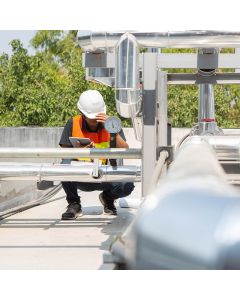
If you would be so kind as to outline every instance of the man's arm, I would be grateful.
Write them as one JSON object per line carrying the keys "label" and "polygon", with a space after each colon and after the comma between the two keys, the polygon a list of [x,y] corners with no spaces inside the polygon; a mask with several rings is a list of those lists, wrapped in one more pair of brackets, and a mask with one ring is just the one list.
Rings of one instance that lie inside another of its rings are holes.
{"label": "man's arm", "polygon": [[117,134],[116,135],[116,148],[129,148],[129,145],[128,144],[119,133]]}
{"label": "man's arm", "polygon": [[71,143],[70,142],[69,138],[72,134],[72,124],[73,122],[71,118],[66,124],[64,128],[59,142],[59,146],[65,148],[71,148],[73,147]]}

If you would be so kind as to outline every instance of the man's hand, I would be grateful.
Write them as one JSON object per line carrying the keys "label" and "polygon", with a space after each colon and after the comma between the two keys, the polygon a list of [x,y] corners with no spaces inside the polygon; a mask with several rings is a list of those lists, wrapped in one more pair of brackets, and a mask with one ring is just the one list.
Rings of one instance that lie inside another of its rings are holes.
{"label": "man's hand", "polygon": [[95,118],[98,123],[100,123],[104,124],[107,119],[109,116],[108,116],[104,113],[99,113],[95,116],[97,117]]}
{"label": "man's hand", "polygon": [[85,146],[81,145],[80,141],[77,141],[77,148],[95,148],[95,145],[93,141],[89,144]]}

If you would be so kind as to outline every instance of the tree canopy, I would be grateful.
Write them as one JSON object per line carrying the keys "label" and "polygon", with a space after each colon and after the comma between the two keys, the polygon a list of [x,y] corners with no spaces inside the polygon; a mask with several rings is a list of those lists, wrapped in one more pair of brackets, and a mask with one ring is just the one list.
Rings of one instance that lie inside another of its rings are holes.
{"label": "tree canopy", "polygon": [[[35,49],[35,53],[30,55],[19,40],[13,40],[11,43],[13,55],[1,54],[0,59],[0,126],[63,126],[70,117],[79,113],[76,104],[80,94],[87,89],[96,89],[101,92],[106,102],[108,109],[110,115],[116,114],[115,106],[114,93],[114,89],[99,84],[88,82],[84,79],[85,75],[85,70],[82,66],[82,52],[76,41],[76,37],[77,31],[72,30],[67,32],[59,30],[43,30],[37,32],[31,42],[32,47]],[[174,127],[191,127],[197,122],[198,90],[196,86],[169,86],[168,90],[169,108],[169,116]],[[215,86],[215,98],[216,118],[219,126],[224,127],[240,127],[240,90],[238,86],[221,86]],[[125,126],[131,123],[127,120],[123,122]]]}

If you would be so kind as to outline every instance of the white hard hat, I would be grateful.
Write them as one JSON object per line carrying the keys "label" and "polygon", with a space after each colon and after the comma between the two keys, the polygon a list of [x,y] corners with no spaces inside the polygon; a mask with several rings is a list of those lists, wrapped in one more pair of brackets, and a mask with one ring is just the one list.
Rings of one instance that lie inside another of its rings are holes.
{"label": "white hard hat", "polygon": [[86,116],[91,119],[93,119],[95,118],[97,114],[101,112],[106,113],[106,106],[102,96],[97,90],[87,90],[81,94],[79,100],[77,104],[78,109]]}

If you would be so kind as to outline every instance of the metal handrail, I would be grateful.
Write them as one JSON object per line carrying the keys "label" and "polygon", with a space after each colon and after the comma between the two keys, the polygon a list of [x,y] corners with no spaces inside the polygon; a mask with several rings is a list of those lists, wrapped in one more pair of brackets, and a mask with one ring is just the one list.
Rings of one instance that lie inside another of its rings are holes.
{"label": "metal handrail", "polygon": [[11,147],[7,148],[0,148],[0,158],[79,158],[77,157],[86,158],[112,158],[119,159],[117,158],[132,159],[140,159],[142,156],[142,149],[111,148],[100,149],[94,148],[85,149],[75,148],[20,148]]}

